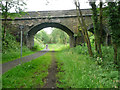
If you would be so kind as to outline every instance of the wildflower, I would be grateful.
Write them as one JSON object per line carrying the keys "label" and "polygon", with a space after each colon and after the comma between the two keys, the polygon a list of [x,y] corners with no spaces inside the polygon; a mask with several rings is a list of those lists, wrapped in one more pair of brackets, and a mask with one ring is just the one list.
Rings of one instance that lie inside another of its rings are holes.
{"label": "wildflower", "polygon": [[97,57],[97,61],[101,58]]}

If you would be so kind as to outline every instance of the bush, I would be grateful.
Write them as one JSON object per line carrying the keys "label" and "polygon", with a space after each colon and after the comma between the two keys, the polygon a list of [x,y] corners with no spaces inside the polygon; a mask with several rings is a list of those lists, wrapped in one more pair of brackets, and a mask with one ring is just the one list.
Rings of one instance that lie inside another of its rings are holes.
{"label": "bush", "polygon": [[[20,58],[21,49],[20,44],[20,43],[16,41],[16,37],[10,34],[11,33],[7,30],[6,34],[6,38],[5,39],[2,43],[2,62],[4,63],[9,61],[14,60],[18,58]],[[32,51],[23,44],[23,49],[22,47],[23,52],[23,56],[24,56],[34,53],[33,51]]]}

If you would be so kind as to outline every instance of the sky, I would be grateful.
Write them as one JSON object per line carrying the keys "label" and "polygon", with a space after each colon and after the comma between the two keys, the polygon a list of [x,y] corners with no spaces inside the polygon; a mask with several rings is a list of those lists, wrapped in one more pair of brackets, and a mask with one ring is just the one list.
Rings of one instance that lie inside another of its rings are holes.
{"label": "sky", "polygon": [[[66,10],[75,9],[75,6],[73,1],[75,0],[26,0],[27,5],[26,8],[27,8],[26,11],[40,11],[55,10]],[[85,3],[89,0],[81,0],[81,8],[83,9],[90,8],[89,3]]]}
{"label": "sky", "polygon": [[44,28],[44,30],[47,34],[51,34],[54,28],[48,27],[49,28]]}

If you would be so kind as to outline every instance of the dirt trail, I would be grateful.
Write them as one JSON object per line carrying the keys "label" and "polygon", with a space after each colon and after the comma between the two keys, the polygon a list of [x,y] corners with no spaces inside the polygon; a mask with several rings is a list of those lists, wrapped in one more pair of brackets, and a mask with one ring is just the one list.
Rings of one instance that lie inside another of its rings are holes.
{"label": "dirt trail", "polygon": [[51,52],[52,56],[52,62],[51,66],[48,70],[48,75],[46,79],[46,83],[44,87],[42,88],[53,88],[51,89],[56,88],[56,78],[57,80],[56,76],[57,70],[57,66],[56,59],[54,55],[55,52],[53,51]]}

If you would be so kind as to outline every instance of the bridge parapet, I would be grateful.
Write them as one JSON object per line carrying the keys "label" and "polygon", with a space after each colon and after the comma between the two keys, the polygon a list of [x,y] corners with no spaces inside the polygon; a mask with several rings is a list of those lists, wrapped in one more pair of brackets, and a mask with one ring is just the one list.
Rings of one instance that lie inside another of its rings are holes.
{"label": "bridge parapet", "polygon": [[[34,11],[28,12],[23,16],[20,18],[50,18],[57,17],[55,18],[59,17],[58,18],[62,17],[66,18],[64,17],[72,17],[76,16],[76,10],[74,9],[72,10],[59,10],[45,11]],[[93,12],[89,9],[82,9],[82,12],[84,16],[87,15],[91,15],[92,13]],[[16,19],[17,19],[17,18],[16,17]]]}

